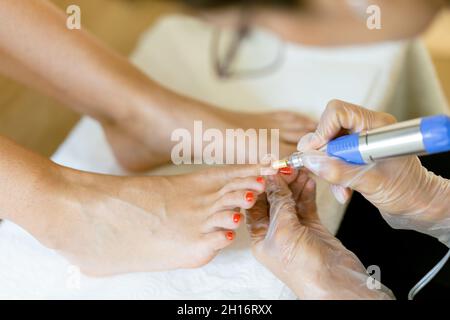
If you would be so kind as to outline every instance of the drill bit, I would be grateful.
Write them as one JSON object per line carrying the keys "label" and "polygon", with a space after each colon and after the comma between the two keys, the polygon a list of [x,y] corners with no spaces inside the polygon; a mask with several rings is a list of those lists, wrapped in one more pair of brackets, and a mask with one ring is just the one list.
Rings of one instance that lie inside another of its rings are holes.
{"label": "drill bit", "polygon": [[281,160],[277,160],[272,162],[272,168],[278,170],[284,168],[289,167],[288,161],[287,159],[283,159]]}

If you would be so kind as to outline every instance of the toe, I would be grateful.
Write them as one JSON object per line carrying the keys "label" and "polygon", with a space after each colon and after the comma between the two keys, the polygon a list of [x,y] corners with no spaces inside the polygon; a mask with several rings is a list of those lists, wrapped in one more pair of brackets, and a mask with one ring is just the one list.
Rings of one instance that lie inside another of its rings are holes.
{"label": "toe", "polygon": [[204,239],[213,250],[219,250],[223,249],[228,246],[232,243],[235,237],[235,232],[230,230],[225,230],[223,231],[217,231],[209,233],[204,235]]}
{"label": "toe", "polygon": [[257,177],[235,178],[225,185],[221,190],[220,194],[223,195],[230,192],[240,190],[253,190],[257,194],[263,193],[265,190],[265,179],[261,176],[257,176]]}
{"label": "toe", "polygon": [[260,176],[266,166],[262,165],[236,165],[234,166],[228,166],[217,171],[218,174],[222,174],[222,177],[229,181],[235,179],[235,178],[254,177]]}
{"label": "toe", "polygon": [[233,230],[237,229],[240,225],[243,217],[240,212],[236,211],[224,211],[216,213],[209,217],[206,223],[205,227],[207,232],[218,229],[226,229]]}
{"label": "toe", "polygon": [[220,198],[216,203],[215,210],[216,212],[224,210],[231,210],[238,207],[239,208],[248,209],[252,207],[255,203],[257,195],[256,191],[248,190],[237,190],[239,191],[234,191],[227,193]]}

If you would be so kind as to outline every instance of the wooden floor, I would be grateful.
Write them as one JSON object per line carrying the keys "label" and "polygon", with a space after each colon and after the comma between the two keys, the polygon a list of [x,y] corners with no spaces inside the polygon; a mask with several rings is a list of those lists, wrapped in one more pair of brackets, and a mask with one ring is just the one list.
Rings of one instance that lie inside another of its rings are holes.
{"label": "wooden floor", "polygon": [[[33,91],[0,76],[0,134],[7,136],[45,156],[50,156],[62,141],[78,119],[78,115],[56,102]],[[176,6],[163,0],[53,0],[60,8],[65,8],[71,4],[78,4],[82,9],[82,25],[122,54],[128,55],[135,45],[140,33],[156,21],[158,17],[168,13],[180,11]],[[435,60],[438,72],[449,98],[450,96],[450,32],[450,10],[440,17],[425,38]]]}

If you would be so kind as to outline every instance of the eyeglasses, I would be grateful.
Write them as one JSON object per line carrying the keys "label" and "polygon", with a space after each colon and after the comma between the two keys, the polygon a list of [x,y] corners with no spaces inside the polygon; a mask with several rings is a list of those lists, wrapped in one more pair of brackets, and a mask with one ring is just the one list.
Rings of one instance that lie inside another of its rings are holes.
{"label": "eyeglasses", "polygon": [[213,32],[211,47],[211,56],[214,70],[217,76],[222,79],[243,78],[250,78],[264,76],[276,71],[281,66],[284,61],[284,57],[285,47],[283,42],[275,36],[252,29],[249,22],[249,10],[242,9],[239,23],[237,31],[229,33],[218,28]]}

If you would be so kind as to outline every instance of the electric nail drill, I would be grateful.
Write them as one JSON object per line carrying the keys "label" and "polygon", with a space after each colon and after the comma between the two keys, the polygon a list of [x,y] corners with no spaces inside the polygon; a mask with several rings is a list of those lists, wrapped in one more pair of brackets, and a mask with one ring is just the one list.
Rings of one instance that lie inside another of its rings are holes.
{"label": "electric nail drill", "polygon": [[[443,115],[433,116],[415,119],[367,131],[343,136],[331,141],[320,150],[325,152],[330,156],[337,157],[351,164],[362,165],[372,163],[379,160],[408,155],[420,155],[442,153],[450,150],[450,117]],[[304,166],[301,158],[302,152],[296,152],[287,159],[276,161],[272,164],[273,168],[278,169],[288,167],[299,169]]]}

